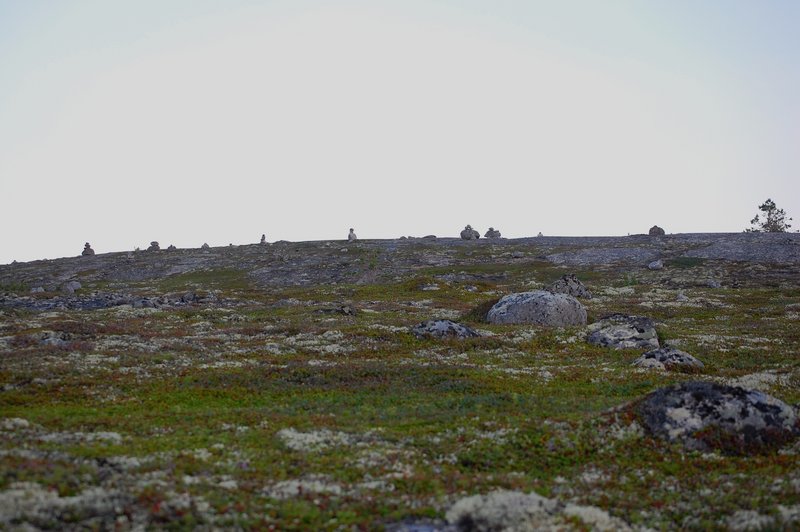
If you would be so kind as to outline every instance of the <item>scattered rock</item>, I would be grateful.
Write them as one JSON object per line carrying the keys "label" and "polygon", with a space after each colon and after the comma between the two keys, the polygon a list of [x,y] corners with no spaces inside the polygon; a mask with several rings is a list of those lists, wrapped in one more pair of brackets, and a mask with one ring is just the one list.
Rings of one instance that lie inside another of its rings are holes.
{"label": "scattered rock", "polygon": [[350,228],[349,231],[348,237],[348,241],[353,242],[357,241],[358,240],[353,228]]}
{"label": "scattered rock", "polygon": [[558,327],[580,325],[585,325],[587,320],[586,310],[580,302],[571,295],[541,291],[535,291],[511,294],[504,297],[489,310],[486,318],[489,323],[502,324],[532,324]]}
{"label": "scattered rock", "polygon": [[173,251],[177,250],[176,246],[170,244],[167,249],[169,251]]}
{"label": "scattered rock", "polygon": [[548,524],[553,515],[557,513],[559,506],[557,501],[543,497],[535,493],[527,494],[513,491],[497,490],[484,495],[476,495],[460,499],[446,512],[446,520],[460,531],[484,531],[523,530],[535,530],[536,526],[541,526]]}
{"label": "scattered rock", "polygon": [[587,341],[592,344],[604,347],[611,347],[616,349],[643,348],[656,349],[660,347],[653,321],[649,318],[619,314],[612,314],[590,325],[588,329]]}
{"label": "scattered rock", "polygon": [[491,226],[485,234],[485,238],[501,238],[501,232],[498,230],[496,230],[492,227]]}
{"label": "scattered rock", "polygon": [[627,523],[610,515],[605,511],[596,507],[564,504],[554,499],[549,499],[532,492],[527,494],[515,491],[497,490],[484,495],[477,495],[464,498],[456,502],[446,513],[447,522],[459,532],[531,532],[539,530],[564,530],[576,528],[576,520],[589,529],[603,531],[627,531],[631,530]]}
{"label": "scattered rock", "polygon": [[670,347],[663,347],[645,353],[638,358],[633,363],[634,366],[645,368],[651,368],[682,371],[687,372],[695,372],[704,369],[704,364],[699,360],[686,352]]}
{"label": "scattered rock", "polygon": [[656,225],[655,225],[649,229],[649,233],[647,233],[651,236],[664,236],[665,234],[665,230],[660,227]]}
{"label": "scattered rock", "polygon": [[62,291],[67,294],[73,294],[77,290],[81,289],[82,287],[81,283],[77,281],[73,280],[66,283],[62,286]]}
{"label": "scattered rock", "polygon": [[93,256],[95,255],[95,251],[91,248],[90,243],[86,242],[85,245],[81,255],[84,256]]}
{"label": "scattered rock", "polygon": [[210,246],[206,243],[205,243],[201,245],[201,249],[206,250],[210,249]]}
{"label": "scattered rock", "polygon": [[662,261],[662,260],[659,259],[648,264],[648,269],[653,270],[659,270],[663,269],[664,265]]}
{"label": "scattered rock", "polygon": [[159,251],[160,249],[159,243],[156,241],[152,241],[147,249],[147,251]]}
{"label": "scattered rock", "polygon": [[420,338],[426,337],[435,338],[463,338],[476,337],[481,336],[475,331],[468,327],[449,320],[430,320],[421,323],[411,328],[411,332],[416,336]]}
{"label": "scattered rock", "polygon": [[420,238],[427,240],[436,240],[438,236],[434,235],[427,235]]}
{"label": "scattered rock", "polygon": [[707,382],[685,382],[674,386],[659,389],[645,397],[636,407],[646,429],[655,436],[671,442],[676,441],[682,442],[687,449],[703,451],[719,450],[727,453],[742,454],[774,450],[800,435],[800,423],[793,408],[779,400],[759,391]]}
{"label": "scattered rock", "polygon": [[713,289],[721,288],[722,284],[718,281],[713,279],[710,279],[706,281],[706,286]]}
{"label": "scattered rock", "polygon": [[460,235],[461,239],[468,240],[476,240],[480,238],[479,232],[473,229],[470,225],[466,225],[465,229],[461,231]]}
{"label": "scattered rock", "polygon": [[588,291],[581,281],[579,281],[575,274],[566,274],[556,281],[550,286],[549,291],[553,293],[563,293],[578,298],[592,299],[592,295],[590,291]]}
{"label": "scattered rock", "polygon": [[41,293],[45,292],[45,289],[43,287],[39,286],[31,288],[30,293]]}
{"label": "scattered rock", "polygon": [[511,256],[515,259],[523,258],[524,257],[524,253],[520,251],[514,251]]}
{"label": "scattered rock", "polygon": [[676,297],[676,301],[681,302],[687,302],[690,300],[689,299],[684,293],[680,292],[679,292]]}

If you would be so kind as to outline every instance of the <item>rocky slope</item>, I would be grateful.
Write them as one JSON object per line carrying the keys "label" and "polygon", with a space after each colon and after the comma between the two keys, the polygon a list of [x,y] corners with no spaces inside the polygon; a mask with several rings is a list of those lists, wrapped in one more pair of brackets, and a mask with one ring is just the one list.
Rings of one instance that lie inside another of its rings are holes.
{"label": "rocky slope", "polygon": [[[112,529],[167,528],[463,530],[792,529],[800,526],[800,450],[797,408],[800,389],[800,235],[742,233],[593,238],[457,239],[282,243],[206,249],[113,253],[0,266],[0,528]],[[570,273],[583,282],[588,325],[564,327],[488,323],[485,316],[503,295],[555,288]],[[643,353],[655,347],[690,358],[693,364],[641,363]]]}

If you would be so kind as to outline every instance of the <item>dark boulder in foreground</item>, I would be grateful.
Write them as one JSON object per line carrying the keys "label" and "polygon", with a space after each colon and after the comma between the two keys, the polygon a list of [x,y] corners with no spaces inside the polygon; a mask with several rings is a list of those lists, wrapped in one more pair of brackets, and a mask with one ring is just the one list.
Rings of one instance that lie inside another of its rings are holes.
{"label": "dark boulder in foreground", "polygon": [[646,352],[634,361],[632,365],[643,368],[650,368],[672,370],[688,372],[694,372],[702,370],[705,366],[702,362],[693,356],[683,351],[670,347],[665,347]]}
{"label": "dark boulder in foreground", "polygon": [[587,341],[594,345],[619,349],[639,348],[656,349],[660,347],[654,323],[650,318],[617,314],[612,314],[590,325],[588,332]]}
{"label": "dark boulder in foreground", "polygon": [[733,454],[747,454],[773,450],[782,446],[800,434],[800,422],[794,409],[780,400],[758,391],[707,382],[687,382],[659,389],[645,397],[637,406],[638,413],[646,429],[655,436],[671,442],[682,442],[687,449],[703,451],[717,450]]}
{"label": "dark boulder in foreground", "polygon": [[486,319],[489,323],[502,324],[531,324],[556,327],[562,327],[580,325],[585,325],[587,320],[586,308],[575,298],[566,294],[556,294],[541,290],[507,295],[500,300],[488,311]]}
{"label": "dark boulder in foreground", "polygon": [[447,320],[429,320],[412,327],[411,332],[416,336],[420,338],[426,337],[431,338],[461,338],[478,337],[481,335],[469,327]]}

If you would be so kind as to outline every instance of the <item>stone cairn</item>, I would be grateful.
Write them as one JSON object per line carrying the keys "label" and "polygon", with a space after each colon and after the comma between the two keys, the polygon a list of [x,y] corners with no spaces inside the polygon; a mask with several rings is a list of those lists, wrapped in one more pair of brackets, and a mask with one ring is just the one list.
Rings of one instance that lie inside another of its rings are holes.
{"label": "stone cairn", "polygon": [[205,244],[202,244],[201,249],[207,250],[211,248],[210,247],[207,243],[203,243]]}
{"label": "stone cairn", "polygon": [[655,225],[649,229],[649,235],[652,236],[663,236],[666,234],[665,233],[664,229],[656,225]]}
{"label": "stone cairn", "polygon": [[95,255],[95,251],[91,248],[90,243],[86,242],[84,248],[82,252],[82,256],[93,256]]}
{"label": "stone cairn", "polygon": [[266,239],[265,233],[261,235],[260,243],[261,245],[265,245],[267,244]]}
{"label": "stone cairn", "polygon": [[501,238],[501,234],[499,230],[496,230],[492,227],[490,227],[488,231],[484,234],[485,238]]}
{"label": "stone cairn", "polygon": [[465,240],[476,240],[480,238],[479,232],[473,229],[470,225],[466,225],[464,230],[461,230],[460,237]]}
{"label": "stone cairn", "polygon": [[351,228],[349,229],[348,240],[349,242],[353,242],[357,241],[357,237],[355,233],[353,228]]}
{"label": "stone cairn", "polygon": [[152,241],[147,249],[147,251],[159,251],[160,249],[159,243],[156,241]]}
{"label": "stone cairn", "polygon": [[173,251],[177,250],[176,246],[175,246],[171,244],[171,245],[168,246],[167,250],[169,251]]}

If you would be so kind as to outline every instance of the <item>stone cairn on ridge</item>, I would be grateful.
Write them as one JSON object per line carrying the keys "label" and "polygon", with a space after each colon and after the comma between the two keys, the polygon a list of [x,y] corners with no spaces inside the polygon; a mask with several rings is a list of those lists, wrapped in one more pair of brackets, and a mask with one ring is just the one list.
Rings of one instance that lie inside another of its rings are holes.
{"label": "stone cairn on ridge", "polygon": [[483,237],[488,238],[501,238],[501,232],[498,230],[496,230],[492,227],[490,227]]}
{"label": "stone cairn on ridge", "polygon": [[468,224],[460,233],[460,237],[465,240],[476,240],[480,238],[479,232],[475,230]]}
{"label": "stone cairn on ridge", "polygon": [[147,251],[159,251],[160,249],[159,243],[156,241],[152,241],[147,249]]}
{"label": "stone cairn on ridge", "polygon": [[666,234],[665,233],[664,229],[656,225],[655,225],[649,229],[649,236],[663,236]]}
{"label": "stone cairn on ridge", "polygon": [[91,248],[90,243],[86,242],[83,250],[81,255],[84,256],[93,256],[95,255],[95,251]]}
{"label": "stone cairn on ridge", "polygon": [[350,242],[354,242],[358,240],[353,228],[351,228],[349,229],[348,240]]}

